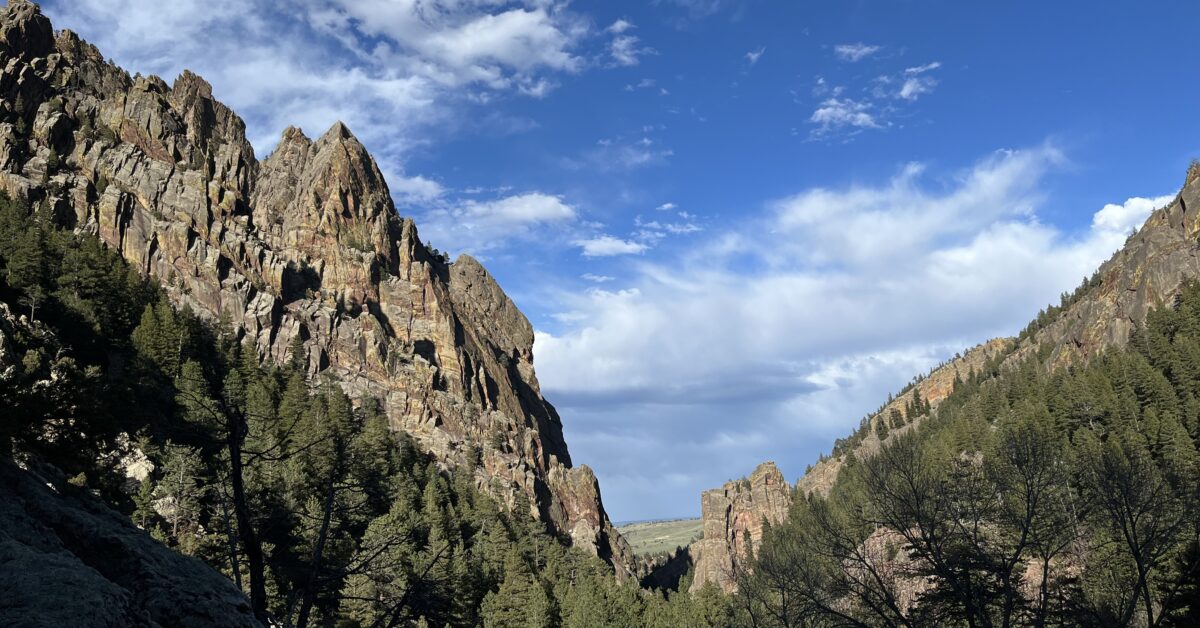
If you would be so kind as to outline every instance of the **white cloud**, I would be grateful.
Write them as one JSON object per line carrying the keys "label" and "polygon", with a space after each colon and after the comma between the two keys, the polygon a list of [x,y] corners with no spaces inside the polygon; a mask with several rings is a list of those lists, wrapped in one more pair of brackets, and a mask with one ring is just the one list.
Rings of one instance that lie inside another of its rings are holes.
{"label": "white cloud", "polygon": [[540,230],[572,224],[578,217],[577,211],[560,197],[538,192],[531,192],[484,201],[468,200],[456,205],[434,208],[419,216],[418,224],[426,241],[449,248],[453,253],[463,252],[482,253],[499,249],[514,241],[530,238]]}
{"label": "white cloud", "polygon": [[916,100],[920,95],[931,92],[937,84],[937,80],[923,74],[941,67],[940,62],[933,62],[922,66],[912,67],[905,69],[902,84],[896,95],[901,99],[910,100]]}
{"label": "white cloud", "polygon": [[443,186],[436,181],[423,176],[385,175],[393,196],[400,205],[429,202],[441,198],[446,192]]}
{"label": "white cloud", "polygon": [[633,170],[644,167],[663,165],[675,154],[672,149],[660,146],[658,142],[646,137],[632,139],[618,137],[614,138],[603,138],[597,141],[596,146],[577,158],[566,158],[562,160],[562,166],[573,170],[596,169],[608,172]]}
{"label": "white cloud", "polygon": [[824,99],[810,117],[810,121],[818,126],[816,134],[824,134],[847,127],[860,129],[869,128],[876,128],[880,126],[871,112],[871,107],[868,103],[847,98],[835,98]]}
{"label": "white cloud", "polygon": [[[636,26],[625,19],[619,19],[604,30],[614,35],[609,44],[609,53],[614,63],[619,66],[634,66],[640,64],[640,56],[656,53],[652,48],[641,46],[639,37],[629,34],[624,34]],[[632,90],[627,86],[628,92]]]}
{"label": "white cloud", "polygon": [[941,63],[936,61],[920,66],[910,67],[905,69],[904,74],[910,75],[921,74],[941,67]]}
{"label": "white cloud", "polygon": [[1122,238],[1128,236],[1130,232],[1138,228],[1155,208],[1164,206],[1172,200],[1173,196],[1162,196],[1150,199],[1137,197],[1127,199],[1123,204],[1107,204],[1093,216],[1092,228],[1094,232],[1111,234]]}
{"label": "white cloud", "polygon": [[755,65],[759,60],[765,52],[766,48],[763,46],[753,51],[747,52],[745,55],[746,60],[748,61],[750,65]]}
{"label": "white cloud", "polygon": [[540,99],[556,86],[554,78],[584,69],[582,47],[588,32],[585,18],[552,0],[519,0],[508,2],[464,0],[430,3],[419,0],[171,0],[46,0],[43,7],[58,28],[74,29],[131,72],[161,75],[169,81],[187,67],[213,83],[214,94],[246,119],[249,138],[260,157],[273,149],[282,130],[291,124],[317,134],[342,119],[373,152],[386,173],[403,172],[407,152],[438,129],[472,121],[462,111],[500,95],[519,94]]}
{"label": "white cloud", "polygon": [[882,46],[872,45],[868,45],[860,42],[858,43],[837,45],[834,49],[835,53],[840,59],[850,62],[857,62],[880,51]]}
{"label": "white cloud", "polygon": [[619,19],[606,28],[607,33],[620,34],[634,27],[632,23],[624,19]]}
{"label": "white cloud", "polygon": [[619,65],[626,66],[638,65],[641,51],[638,47],[638,38],[630,35],[623,35],[614,38],[610,45],[610,53],[615,62]]}
{"label": "white cloud", "polygon": [[669,211],[674,209],[678,206],[672,202],[666,202],[656,207],[656,210],[661,211]]}
{"label": "white cloud", "polygon": [[585,273],[580,277],[588,281],[596,283],[603,283],[610,282],[615,280],[615,278],[610,276],[604,275],[599,275],[591,273]]}
{"label": "white cloud", "polygon": [[[631,468],[655,470],[662,465],[693,477],[691,494],[673,501],[672,509],[695,508],[698,490],[747,473],[762,459],[776,458],[790,479],[910,377],[988,337],[1016,333],[1039,309],[1073,287],[1123,243],[1128,230],[1171,197],[1137,198],[1096,210],[1091,227],[1069,234],[1039,221],[1044,176],[1061,169],[1066,160],[1054,146],[991,153],[963,171],[933,175],[920,164],[905,165],[893,176],[875,183],[809,189],[768,204],[759,218],[741,218],[736,228],[720,230],[676,258],[637,261],[626,290],[570,292],[561,302],[571,317],[558,330],[539,329],[535,350],[542,388],[572,420],[567,429],[571,444],[594,462],[608,489]],[[686,449],[703,455],[665,456],[663,443],[677,443],[684,432]],[[719,465],[703,452],[721,453]]]}
{"label": "white cloud", "polygon": [[608,235],[602,235],[593,238],[574,241],[574,244],[582,249],[582,254],[586,257],[604,257],[637,254],[645,251],[650,247],[643,243],[625,240]]}

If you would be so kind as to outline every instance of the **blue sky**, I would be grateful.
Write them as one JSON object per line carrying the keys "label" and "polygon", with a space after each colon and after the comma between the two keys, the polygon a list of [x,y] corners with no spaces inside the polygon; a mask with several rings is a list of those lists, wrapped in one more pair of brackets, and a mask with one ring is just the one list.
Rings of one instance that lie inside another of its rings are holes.
{"label": "blue sky", "polygon": [[260,158],[291,123],[314,135],[343,119],[377,157],[399,206],[435,248],[482,258],[539,332],[534,353],[543,391],[562,414],[573,458],[596,469],[609,513],[617,520],[698,515],[699,494],[772,458],[791,479],[913,375],[986,338],[1016,333],[1042,306],[1076,285],[1181,184],[1186,166],[1200,151],[1200,83],[1194,80],[1194,31],[1200,5],[1175,0],[1156,3],[669,0],[646,2],[423,0],[52,0],[43,6],[58,28],[72,28],[128,69],[172,78],[187,67],[211,80],[215,94],[242,114]]}

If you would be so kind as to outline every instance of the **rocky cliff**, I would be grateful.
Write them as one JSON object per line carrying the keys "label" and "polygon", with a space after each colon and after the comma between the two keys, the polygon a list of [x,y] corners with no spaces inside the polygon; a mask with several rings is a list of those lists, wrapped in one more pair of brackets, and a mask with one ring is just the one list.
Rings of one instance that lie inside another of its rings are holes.
{"label": "rocky cliff", "polygon": [[726,483],[723,488],[705,491],[702,495],[703,538],[691,545],[689,549],[694,565],[694,574],[690,591],[696,591],[711,583],[727,593],[736,588],[735,578],[749,550],[755,549],[762,540],[764,524],[780,522],[786,518],[792,501],[792,488],[772,461],[759,465],[749,477]]}
{"label": "rocky cliff", "polygon": [[[858,432],[848,439],[848,448],[814,464],[797,483],[797,493],[827,495],[850,453],[859,458],[875,454],[885,440],[919,427],[929,414],[909,414],[907,409],[916,394],[934,410],[952,391],[955,380],[980,371],[987,362],[998,359],[1003,369],[1035,354],[1050,368],[1061,367],[1094,357],[1109,348],[1125,346],[1136,324],[1144,320],[1149,309],[1171,302],[1186,280],[1200,279],[1200,164],[1194,163],[1186,173],[1184,185],[1172,203],[1155,211],[1125,245],[1098,269],[1093,277],[1044,320],[1035,324],[1020,338],[996,338],[973,348],[931,372],[870,416]],[[701,498],[706,522],[704,539],[694,545],[705,547],[696,558],[697,583],[701,581],[701,571],[719,575],[730,557],[736,557],[736,537],[728,535],[720,516],[714,516],[710,534],[709,518],[710,500],[720,501],[722,490],[706,491]],[[733,589],[733,582],[714,579],[727,591]],[[886,437],[881,438],[878,423],[887,421]]]}
{"label": "rocky cliff", "polygon": [[120,628],[133,627],[157,627],[258,626],[245,596],[229,580],[200,561],[171,550],[132,525],[129,520],[55,474],[55,469],[23,470],[9,461],[0,460],[0,625],[28,627],[88,626]]}
{"label": "rocky cliff", "polygon": [[157,77],[130,76],[69,30],[56,33],[34,3],[11,0],[0,19],[0,189],[42,205],[62,224],[95,234],[132,264],[160,282],[174,303],[226,324],[265,361],[285,362],[294,338],[300,337],[311,374],[334,377],[352,396],[381,398],[394,428],[410,432],[447,467],[470,467],[479,486],[512,507],[523,492],[541,519],[578,546],[611,562],[622,577],[629,574],[632,553],[606,517],[595,476],[586,466],[573,466],[555,409],[541,396],[533,365],[533,328],[488,272],[468,255],[450,263],[424,246],[412,221],[398,216],[376,161],[341,122],[314,140],[289,127],[272,154],[260,162],[246,139],[244,121],[217,100],[205,80],[186,71],[169,84]]}

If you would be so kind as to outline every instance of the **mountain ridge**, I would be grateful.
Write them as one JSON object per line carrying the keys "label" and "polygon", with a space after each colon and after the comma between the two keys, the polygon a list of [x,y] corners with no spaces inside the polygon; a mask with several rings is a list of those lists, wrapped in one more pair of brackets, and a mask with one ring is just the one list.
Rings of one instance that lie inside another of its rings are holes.
{"label": "mountain ridge", "polygon": [[0,50],[8,60],[0,77],[5,109],[0,129],[0,190],[44,205],[56,220],[97,236],[134,266],[160,282],[173,303],[229,328],[265,362],[284,363],[295,338],[301,339],[310,376],[332,375],[353,398],[380,397],[393,428],[410,432],[447,468],[470,467],[477,486],[512,508],[528,499],[536,515],[573,544],[612,563],[619,577],[629,576],[632,553],[606,516],[595,475],[587,466],[573,466],[557,412],[541,395],[533,366],[532,327],[487,271],[468,255],[450,264],[421,243],[414,222],[397,214],[385,181],[369,152],[340,121],[314,141],[294,127],[283,131],[279,146],[260,162],[245,137],[245,122],[213,96],[210,84],[186,70],[170,85],[158,77],[130,76],[68,29],[57,33],[33,2],[12,0],[0,20]]}
{"label": "mountain ridge", "polygon": [[[827,497],[849,455],[859,460],[874,455],[888,437],[917,429],[970,372],[982,376],[989,370],[1013,368],[1031,355],[1050,368],[1063,368],[1093,359],[1111,347],[1124,347],[1137,324],[1144,320],[1149,311],[1175,297],[1188,279],[1200,278],[1200,162],[1193,162],[1186,171],[1184,184],[1169,204],[1155,209],[1140,228],[1073,293],[1063,293],[1061,304],[1042,311],[1017,337],[991,339],[968,350],[916,380],[867,417],[852,434],[836,443],[833,453],[810,466],[794,485],[798,498],[813,494]],[[738,524],[716,509],[706,511],[705,528],[723,531],[712,539],[706,535],[698,544],[721,547],[693,556],[697,573],[713,574],[712,580],[725,592],[737,590],[734,575],[739,556],[744,554],[747,546],[729,540],[749,533],[753,549],[762,539],[761,527]],[[776,508],[765,509],[749,506],[750,519],[766,518],[774,524],[781,520]],[[698,577],[691,590],[699,590],[704,582]],[[703,497],[723,489],[706,490]]]}

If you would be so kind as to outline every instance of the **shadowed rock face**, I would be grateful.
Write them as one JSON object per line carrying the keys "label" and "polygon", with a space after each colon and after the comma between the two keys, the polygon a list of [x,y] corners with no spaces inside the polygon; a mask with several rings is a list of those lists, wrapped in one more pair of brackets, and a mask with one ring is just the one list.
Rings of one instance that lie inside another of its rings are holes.
{"label": "shadowed rock face", "polygon": [[792,500],[791,488],[773,462],[764,462],[747,478],[726,483],[723,488],[706,491],[702,494],[703,539],[693,543],[689,549],[695,565],[694,577],[690,590],[697,591],[710,582],[727,593],[736,589],[736,574],[743,568],[748,549],[757,548],[762,539],[764,523],[776,524],[786,519]]}
{"label": "shadowed rock face", "polygon": [[259,626],[244,595],[226,578],[198,560],[170,550],[130,523],[129,519],[88,496],[59,478],[21,469],[8,460],[0,463],[0,625],[30,627],[89,626],[118,628],[135,627],[158,627]]}
{"label": "shadowed rock face", "polygon": [[0,16],[0,190],[46,204],[60,222],[91,232],[164,286],[172,301],[214,321],[223,319],[265,362],[284,362],[293,338],[301,336],[310,373],[332,376],[353,396],[381,398],[394,428],[410,432],[447,467],[472,467],[477,485],[511,507],[524,492],[541,518],[580,547],[612,562],[620,576],[628,576],[633,554],[606,517],[595,476],[586,466],[573,467],[556,410],[541,397],[533,366],[531,325],[478,261],[464,255],[451,265],[421,243],[414,223],[397,215],[384,178],[365,147],[339,122],[314,141],[293,127],[285,131],[276,150],[260,163],[246,139],[243,120],[212,97],[210,85],[186,70],[171,86],[157,77],[130,76],[69,30],[54,34],[49,22],[31,2],[12,0]]}

